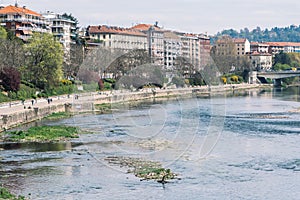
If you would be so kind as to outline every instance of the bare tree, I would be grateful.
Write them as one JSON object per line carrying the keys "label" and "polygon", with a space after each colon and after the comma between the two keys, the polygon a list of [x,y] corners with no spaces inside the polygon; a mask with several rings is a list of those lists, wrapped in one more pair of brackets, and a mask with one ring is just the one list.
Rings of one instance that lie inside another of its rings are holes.
{"label": "bare tree", "polygon": [[234,41],[233,40],[231,37],[227,36],[224,36],[217,40],[215,46],[212,48],[211,55],[220,72],[222,73],[226,73],[230,72],[230,71],[234,65],[234,67],[238,66],[238,59]]}
{"label": "bare tree", "polygon": [[64,75],[69,78],[73,78],[77,76],[79,69],[83,62],[84,58],[84,46],[82,45],[75,44],[71,44],[71,47],[69,53],[64,57],[66,58],[64,62]]}
{"label": "bare tree", "polygon": [[25,56],[25,52],[23,47],[23,43],[20,41],[16,39],[15,40],[1,39],[0,42],[0,60],[1,60],[0,64],[0,68],[7,67],[7,66],[10,67],[18,68],[24,65]]}

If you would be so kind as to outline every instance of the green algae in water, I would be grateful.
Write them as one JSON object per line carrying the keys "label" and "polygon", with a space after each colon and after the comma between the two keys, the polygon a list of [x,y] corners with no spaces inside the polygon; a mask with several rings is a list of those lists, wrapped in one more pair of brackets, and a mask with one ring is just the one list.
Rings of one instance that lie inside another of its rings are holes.
{"label": "green algae in water", "polygon": [[32,127],[25,131],[24,130],[18,131],[8,132],[9,137],[5,140],[7,141],[18,142],[52,142],[65,140],[80,137],[77,135],[81,132],[80,131],[79,129],[75,127],[59,126],[40,126],[36,127]]}
{"label": "green algae in water", "polygon": [[17,196],[9,192],[7,189],[0,187],[0,199],[7,200],[25,200],[25,197],[23,196]]}

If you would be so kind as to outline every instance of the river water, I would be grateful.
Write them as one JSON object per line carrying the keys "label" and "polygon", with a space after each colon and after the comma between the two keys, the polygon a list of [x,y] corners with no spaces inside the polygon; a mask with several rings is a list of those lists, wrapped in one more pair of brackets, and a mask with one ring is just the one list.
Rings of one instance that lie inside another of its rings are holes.
{"label": "river water", "polygon": [[[0,182],[15,193],[24,195],[32,199],[187,199],[300,199],[300,112],[295,112],[300,106],[299,87],[284,89],[276,89],[268,91],[258,90],[201,98],[175,98],[168,101],[161,101],[132,105],[119,105],[112,114],[92,115],[80,115],[67,119],[56,121],[45,121],[41,123],[52,125],[59,124],[77,126],[85,130],[91,131],[94,133],[83,135],[78,139],[66,143],[52,144],[1,144],[0,169]],[[155,181],[141,181],[132,174],[127,173],[128,168],[113,165],[105,160],[110,156],[137,158],[160,162],[165,168],[169,168],[180,177],[163,185]]]}

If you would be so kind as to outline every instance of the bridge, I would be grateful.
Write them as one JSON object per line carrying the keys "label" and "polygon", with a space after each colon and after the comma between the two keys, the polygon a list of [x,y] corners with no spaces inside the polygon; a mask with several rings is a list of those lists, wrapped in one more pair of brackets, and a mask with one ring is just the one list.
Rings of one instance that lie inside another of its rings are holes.
{"label": "bridge", "polygon": [[288,71],[280,71],[262,72],[257,72],[257,78],[261,80],[264,79],[270,79],[274,80],[275,87],[276,86],[280,86],[281,84],[282,79],[286,78],[295,77],[299,77],[300,75],[300,71],[295,71],[292,70]]}

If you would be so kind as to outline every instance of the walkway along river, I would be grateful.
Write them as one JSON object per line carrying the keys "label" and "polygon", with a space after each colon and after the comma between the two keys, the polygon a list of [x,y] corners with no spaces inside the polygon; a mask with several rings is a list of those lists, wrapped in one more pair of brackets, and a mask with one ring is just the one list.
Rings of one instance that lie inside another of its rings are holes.
{"label": "walkway along river", "polygon": [[[156,101],[129,107],[125,110],[101,115],[85,114],[58,121],[41,121],[47,125],[64,125],[77,126],[93,133],[65,143],[25,144],[1,144],[0,175],[0,182],[15,193],[27,196],[31,199],[131,199],[269,199],[298,199],[300,195],[299,189],[300,185],[300,140],[299,87],[280,90],[252,90],[211,97],[205,97],[185,99],[178,97],[169,101]],[[129,158],[136,158],[157,161],[178,174],[182,180],[175,180],[165,185],[152,181],[141,181],[131,174],[127,174],[127,168],[111,164],[105,160],[111,156]],[[199,154],[210,129],[214,129],[214,120],[224,123],[214,149],[206,156],[200,159]]]}

